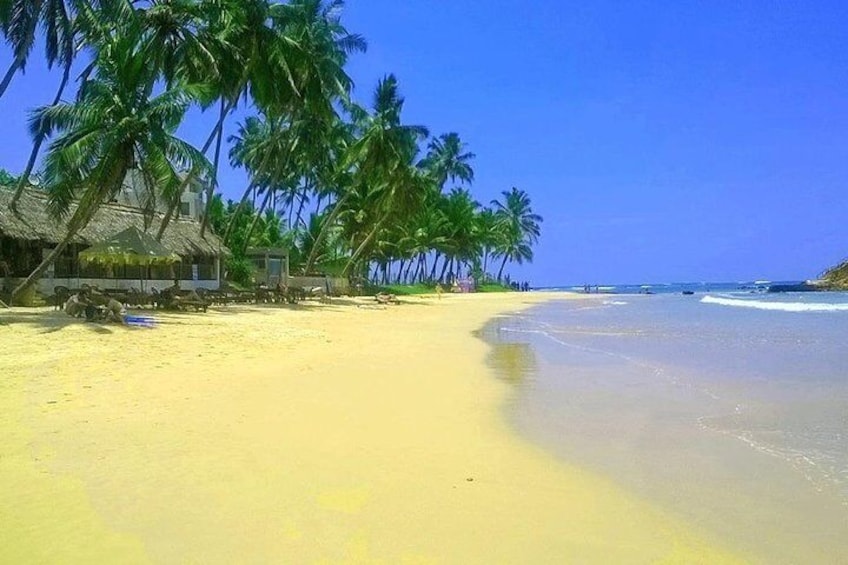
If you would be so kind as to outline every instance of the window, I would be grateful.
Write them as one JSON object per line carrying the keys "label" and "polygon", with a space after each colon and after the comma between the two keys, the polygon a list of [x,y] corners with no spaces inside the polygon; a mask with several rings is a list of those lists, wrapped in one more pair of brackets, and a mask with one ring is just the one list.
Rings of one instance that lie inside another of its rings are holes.
{"label": "window", "polygon": [[183,217],[189,217],[191,212],[190,207],[190,203],[188,202],[181,202],[180,207],[180,215]]}

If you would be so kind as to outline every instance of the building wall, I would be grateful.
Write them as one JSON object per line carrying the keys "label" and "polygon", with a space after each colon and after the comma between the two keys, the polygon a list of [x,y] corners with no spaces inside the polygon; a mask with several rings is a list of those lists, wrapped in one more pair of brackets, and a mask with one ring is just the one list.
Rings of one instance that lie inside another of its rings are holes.
{"label": "building wall", "polygon": [[[128,172],[121,189],[115,200],[120,204],[136,208],[142,208],[143,182],[140,172],[134,169]],[[179,211],[180,217],[199,220],[204,210],[202,187],[198,182],[191,183],[180,197],[182,205]],[[165,214],[167,207],[163,201],[157,203],[156,210]]]}
{"label": "building wall", "polygon": [[287,283],[289,287],[293,287],[312,288],[319,287],[323,289],[331,295],[338,295],[349,294],[350,291],[348,279],[336,277],[312,277],[298,276],[292,277],[290,276]]}
{"label": "building wall", "polygon": [[[128,279],[112,278],[99,278],[80,276],[56,276],[55,271],[51,269],[39,280],[37,288],[40,293],[47,296],[52,295],[56,286],[64,286],[70,289],[78,289],[84,284],[104,289],[141,289],[142,284],[146,292],[155,287],[159,290],[172,286],[174,281],[170,278],[166,279],[161,278],[141,280],[137,278]],[[211,280],[195,280],[183,277],[179,277],[181,289],[194,290],[201,288],[213,290],[220,288],[220,279],[221,275],[220,260],[216,259],[214,269],[217,276]]]}

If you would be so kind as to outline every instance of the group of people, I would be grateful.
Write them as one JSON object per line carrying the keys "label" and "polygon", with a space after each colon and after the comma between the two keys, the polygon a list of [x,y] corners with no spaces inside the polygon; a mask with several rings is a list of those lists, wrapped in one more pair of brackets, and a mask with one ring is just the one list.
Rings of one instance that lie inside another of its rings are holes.
{"label": "group of people", "polygon": [[64,306],[65,312],[72,317],[77,318],[85,317],[86,321],[95,321],[99,320],[124,324],[126,312],[122,304],[107,294],[84,285],[80,291],[69,297]]}

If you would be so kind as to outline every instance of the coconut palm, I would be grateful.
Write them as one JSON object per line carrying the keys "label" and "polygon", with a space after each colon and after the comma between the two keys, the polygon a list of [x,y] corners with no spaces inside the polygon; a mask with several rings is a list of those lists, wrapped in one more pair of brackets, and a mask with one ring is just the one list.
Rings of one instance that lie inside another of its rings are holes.
{"label": "coconut palm", "polygon": [[148,96],[150,80],[155,80],[155,71],[135,48],[131,38],[119,38],[108,51],[110,57],[100,59],[93,79],[86,82],[76,103],[61,103],[35,110],[30,118],[33,135],[42,134],[52,139],[43,166],[43,184],[49,195],[48,210],[55,218],[66,221],[66,236],[22,284],[14,292],[15,297],[32,285],[64,249],[72,238],[87,225],[102,204],[111,200],[118,194],[128,173],[135,168],[145,181],[147,209],[151,211],[159,193],[167,194],[179,185],[178,170],[208,170],[209,164],[198,151],[173,135],[190,103],[190,97],[182,90],[173,88],[153,97]]}
{"label": "coconut palm", "polygon": [[[69,22],[70,28],[65,30],[70,36],[58,35],[56,40],[61,46],[60,56],[56,59],[62,62],[63,75],[52,105],[59,103],[69,82],[72,65],[78,54],[85,48],[92,50],[94,62],[88,65],[81,76],[86,77],[93,71],[97,58],[96,52],[102,46],[106,46],[110,43],[109,39],[117,33],[125,33],[135,19],[131,6],[125,0],[108,0],[86,1],[75,0],[66,4],[65,10],[55,1],[45,13],[52,15],[54,28],[64,29],[64,18],[73,13],[73,19]],[[44,140],[44,135],[36,134],[30,156],[24,171],[19,178],[15,192],[10,202],[10,208],[14,211],[23,192],[28,185]],[[45,24],[49,42],[51,25]],[[50,64],[50,53],[54,50],[48,47],[48,64]]]}
{"label": "coconut palm", "polygon": [[[6,0],[0,0],[0,27],[11,46],[15,57],[0,86],[0,98],[3,94],[18,70],[23,71],[34,41],[39,24],[45,32],[47,61],[50,68],[57,62],[63,67],[63,76],[52,104],[58,104],[69,81],[72,65],[76,51],[74,43],[75,28],[71,6],[62,1],[34,2]],[[10,208],[14,211],[23,191],[27,185],[43,142],[43,136],[36,136],[31,153],[24,171],[19,177],[16,189],[10,203]]]}
{"label": "coconut palm", "polygon": [[249,175],[250,181],[230,220],[230,225],[224,235],[225,243],[229,238],[233,228],[252,193],[263,195],[263,200],[258,211],[263,212],[274,193],[289,192],[296,182],[300,156],[299,149],[300,134],[299,127],[279,118],[253,116],[248,118],[239,126],[238,133],[228,138],[232,145],[230,157],[233,166],[245,168]]}
{"label": "coconut palm", "polygon": [[4,94],[15,74],[24,69],[33,48],[39,27],[44,33],[46,58],[49,68],[58,63],[67,69],[71,64],[74,52],[73,11],[73,2],[62,0],[0,0],[0,29],[13,52],[13,60],[0,83],[0,98]]}
{"label": "coconut palm", "polygon": [[353,234],[353,241],[358,243],[344,272],[346,276],[392,214],[406,215],[422,202],[428,186],[428,179],[414,164],[418,149],[418,143],[428,135],[426,127],[402,124],[401,117],[404,101],[400,95],[396,78],[389,74],[377,84],[371,114],[355,106],[353,116],[359,136],[348,151],[347,162],[355,168],[354,188],[363,206],[359,212],[371,217],[365,232]]}
{"label": "coconut palm", "polygon": [[448,180],[471,184],[474,179],[474,171],[469,162],[475,158],[475,154],[465,150],[466,146],[461,140],[457,133],[447,133],[431,140],[428,147],[428,154],[422,161],[420,165],[431,173],[439,188],[443,190]]}
{"label": "coconut palm", "polygon": [[510,191],[502,191],[503,202],[493,199],[492,203],[495,208],[495,214],[498,224],[498,242],[495,248],[497,254],[503,258],[497,277],[500,281],[507,261],[512,261],[520,264],[532,261],[533,255],[532,246],[538,239],[541,232],[540,228],[543,218],[533,212],[529,195],[524,191],[513,187]]}
{"label": "coconut palm", "polygon": [[203,3],[198,0],[151,0],[148,5],[137,9],[137,14],[140,27],[140,50],[157,69],[161,74],[167,87],[179,82],[196,83],[215,81],[218,71],[216,54],[226,47],[211,31]]}
{"label": "coconut palm", "polygon": [[[286,4],[278,4],[260,0],[206,0],[213,28],[227,45],[237,46],[220,54],[220,80],[213,85],[220,99],[219,120],[213,135],[217,132],[215,167],[216,171],[223,131],[223,123],[242,95],[249,93],[262,114],[276,116],[287,116],[294,120],[323,118],[328,125],[335,118],[334,103],[348,95],[352,84],[344,69],[347,58],[353,52],[365,50],[365,41],[359,36],[351,34],[341,25],[340,17],[343,1],[337,0],[326,4],[319,0],[294,0]],[[208,186],[207,207],[214,190],[214,182]],[[205,232],[207,213],[200,231]]]}

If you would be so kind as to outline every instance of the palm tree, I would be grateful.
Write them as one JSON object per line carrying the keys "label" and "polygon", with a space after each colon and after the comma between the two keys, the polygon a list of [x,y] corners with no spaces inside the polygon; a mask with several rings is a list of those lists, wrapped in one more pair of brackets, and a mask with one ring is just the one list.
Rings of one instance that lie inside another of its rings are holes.
{"label": "palm tree", "polygon": [[0,98],[4,94],[15,74],[19,71],[23,71],[33,47],[38,29],[44,30],[47,63],[49,68],[58,63],[68,70],[74,57],[73,3],[62,0],[0,0],[0,28],[13,52],[14,59],[0,82]]}
{"label": "palm tree", "polygon": [[494,211],[490,208],[484,207],[477,217],[478,234],[480,250],[482,255],[481,260],[481,269],[484,279],[488,277],[487,271],[489,259],[495,249],[498,242],[498,219]]}
{"label": "palm tree", "polygon": [[475,158],[475,154],[464,150],[465,146],[457,133],[448,133],[432,139],[428,147],[428,154],[422,161],[420,165],[431,173],[439,188],[443,189],[449,179],[454,182],[459,181],[463,183],[471,184],[474,179],[474,171],[469,162]]}
{"label": "palm tree", "polygon": [[526,261],[531,262],[533,257],[532,246],[538,239],[541,232],[540,228],[543,218],[533,212],[529,195],[524,191],[514,187],[507,191],[503,191],[504,202],[493,199],[492,203],[495,208],[495,215],[498,222],[499,237],[496,246],[496,253],[504,258],[496,277],[500,280],[507,260],[521,264]]}
{"label": "palm tree", "polygon": [[136,10],[140,28],[140,50],[157,69],[164,79],[167,87],[179,82],[196,84],[215,81],[218,72],[216,54],[226,46],[210,30],[203,4],[198,0],[151,0],[148,6]]}
{"label": "palm tree", "polygon": [[[220,114],[213,135],[217,132],[215,167],[216,172],[223,131],[223,123],[242,95],[249,92],[261,113],[271,116],[289,116],[293,121],[304,119],[304,114],[323,117],[329,124],[335,116],[333,104],[349,93],[352,83],[343,70],[350,53],[365,50],[365,42],[360,36],[351,34],[341,25],[340,17],[343,1],[335,0],[326,4],[320,0],[294,0],[284,5],[261,0],[205,0],[212,30],[229,46],[235,47],[219,52],[220,79],[212,85],[220,100]],[[207,190],[207,207],[212,202],[215,175]],[[205,231],[207,214],[204,214],[201,233]]]}
{"label": "palm tree", "polygon": [[172,88],[155,97],[148,97],[150,81],[155,80],[155,71],[135,48],[131,37],[118,38],[108,51],[109,57],[99,59],[95,76],[84,85],[75,104],[61,103],[35,110],[31,118],[31,128],[34,135],[42,134],[52,139],[43,166],[44,185],[49,194],[48,209],[55,218],[67,220],[65,237],[14,292],[12,296],[18,296],[33,284],[64,249],[73,237],[86,226],[103,203],[110,201],[120,190],[129,171],[136,169],[145,181],[147,210],[151,212],[159,193],[174,189],[179,183],[178,170],[208,170],[208,163],[198,151],[173,135],[190,103],[190,98],[180,89]]}
{"label": "palm tree", "polygon": [[[15,57],[0,86],[0,98],[4,93],[17,70],[23,70],[33,45],[37,28],[39,24],[45,30],[47,63],[50,68],[57,62],[63,67],[63,75],[58,89],[53,101],[54,106],[59,102],[69,81],[71,69],[76,51],[74,43],[76,32],[71,7],[61,1],[35,2],[0,0],[0,27],[13,49]],[[10,207],[14,212],[23,191],[28,183],[43,141],[43,136],[36,136],[31,153],[24,171],[19,177],[16,188],[10,203]]]}
{"label": "palm tree", "polygon": [[358,243],[343,274],[347,275],[387,220],[393,214],[409,215],[410,210],[422,202],[427,186],[427,180],[422,172],[415,167],[414,161],[418,151],[418,143],[428,135],[426,127],[401,124],[401,116],[404,100],[399,93],[397,80],[393,75],[388,75],[377,84],[371,114],[355,106],[353,116],[359,136],[349,149],[347,163],[355,168],[354,189],[367,209],[359,209],[371,216],[370,229],[363,233],[353,234]]}
{"label": "palm tree", "polygon": [[[118,33],[125,33],[134,21],[132,7],[125,0],[105,0],[89,1],[73,0],[63,11],[61,4],[54,1],[44,8],[46,14],[52,17],[53,25],[44,24],[48,31],[48,42],[51,35],[50,28],[64,29],[69,36],[57,35],[55,41],[62,47],[57,58],[63,65],[63,75],[52,105],[58,105],[69,82],[72,66],[79,53],[85,48],[90,48],[93,52],[94,63],[89,64],[81,76],[86,77],[93,71],[97,58],[96,50],[109,45],[111,37]],[[28,161],[23,173],[19,177],[15,192],[10,202],[10,208],[15,211],[19,200],[25,188],[29,185],[30,177],[44,141],[44,135],[36,135]],[[71,15],[70,28],[66,30],[64,18]],[[51,53],[54,49],[48,47],[48,63],[50,64]]]}
{"label": "palm tree", "polygon": [[[190,91],[194,100],[204,110],[209,108],[215,101],[224,80],[223,75],[230,77],[240,73],[235,71],[237,65],[226,66],[225,61],[232,62],[234,48],[222,36],[213,19],[212,5],[218,5],[214,0],[150,0],[134,10],[134,26],[125,25],[121,32],[137,36],[138,48],[148,59],[166,87],[192,85]],[[156,237],[160,240],[180,203],[180,196],[190,184],[197,182],[198,171],[188,171],[177,188],[172,191],[173,200],[169,202],[166,214]],[[225,105],[222,97],[220,117],[200,152],[207,153],[216,139],[215,164],[211,178],[206,179],[209,188],[214,187],[224,118],[229,110]]]}

